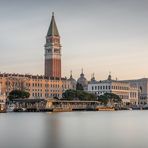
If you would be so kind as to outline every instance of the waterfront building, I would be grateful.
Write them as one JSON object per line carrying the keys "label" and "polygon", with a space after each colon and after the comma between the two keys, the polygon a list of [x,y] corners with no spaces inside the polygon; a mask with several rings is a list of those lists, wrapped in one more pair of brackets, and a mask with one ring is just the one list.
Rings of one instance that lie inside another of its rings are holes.
{"label": "waterfront building", "polygon": [[94,77],[91,80],[88,84],[88,92],[90,92],[96,94],[98,96],[103,95],[105,93],[113,93],[119,96],[122,100],[124,104],[130,103],[134,105],[138,105],[138,88],[136,86],[132,86],[129,82],[120,81],[116,80],[112,80],[111,75],[109,75],[107,80],[100,81],[96,81]]}
{"label": "waterfront building", "polygon": [[2,84],[0,82],[0,112],[3,112],[5,109],[6,99],[5,98],[5,94],[2,94]]}
{"label": "waterfront building", "polygon": [[135,86],[138,87],[139,91],[139,105],[143,105],[142,106],[146,104],[148,104],[148,78],[140,78],[142,79],[129,80],[125,80],[125,82],[129,82],[130,84]]}
{"label": "waterfront building", "polygon": [[62,94],[65,90],[70,89],[75,89],[75,87],[71,82],[71,81],[66,78],[58,78],[48,77],[36,75],[26,75],[16,74],[12,74],[2,73],[4,74],[0,74],[0,76],[1,90],[2,94],[6,94],[6,98],[12,90],[24,90],[29,92],[30,94],[30,99],[44,98],[46,99],[51,98],[57,97],[58,98],[62,98]]}
{"label": "waterfront building", "polygon": [[77,83],[81,84],[84,90],[87,91],[88,83],[87,78],[86,80],[85,76],[83,72],[83,68],[82,71],[79,78],[78,77]]}
{"label": "waterfront building", "polygon": [[1,90],[2,86],[1,88],[2,84],[0,82],[0,97],[2,95]]}

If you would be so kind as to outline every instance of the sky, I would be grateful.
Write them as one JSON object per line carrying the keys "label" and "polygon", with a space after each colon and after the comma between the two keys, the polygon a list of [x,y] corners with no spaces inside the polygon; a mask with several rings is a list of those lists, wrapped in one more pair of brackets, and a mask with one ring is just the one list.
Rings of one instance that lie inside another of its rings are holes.
{"label": "sky", "polygon": [[25,74],[44,74],[44,51],[45,39],[50,23],[52,12],[54,12],[57,25],[61,37],[62,53],[62,77],[69,77],[70,71],[73,70],[73,77],[77,79],[83,67],[84,73],[89,81],[93,72],[97,80],[102,80],[107,78],[110,71],[114,80],[116,77],[120,80],[125,79],[133,79],[145,77],[148,77],[148,69],[147,65],[148,61],[148,0],[24,0],[0,0],[0,72],[18,73]]}

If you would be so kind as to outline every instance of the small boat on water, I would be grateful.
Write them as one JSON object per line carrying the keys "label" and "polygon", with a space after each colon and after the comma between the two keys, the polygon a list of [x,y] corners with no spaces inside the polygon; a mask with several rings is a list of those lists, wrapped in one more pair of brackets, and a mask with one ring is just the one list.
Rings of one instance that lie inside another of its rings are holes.
{"label": "small boat on water", "polygon": [[101,106],[97,106],[96,109],[98,111],[115,111],[115,108],[113,107]]}
{"label": "small boat on water", "polygon": [[53,112],[71,112],[73,110],[69,108],[55,108],[54,107]]}

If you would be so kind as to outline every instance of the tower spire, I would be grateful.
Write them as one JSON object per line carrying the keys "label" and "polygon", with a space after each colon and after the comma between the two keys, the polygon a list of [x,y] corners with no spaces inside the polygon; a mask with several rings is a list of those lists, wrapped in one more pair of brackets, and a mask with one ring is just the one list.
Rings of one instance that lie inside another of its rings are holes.
{"label": "tower spire", "polygon": [[52,16],[50,26],[48,30],[47,36],[59,36],[59,34],[55,20],[54,13],[55,12],[52,12]]}

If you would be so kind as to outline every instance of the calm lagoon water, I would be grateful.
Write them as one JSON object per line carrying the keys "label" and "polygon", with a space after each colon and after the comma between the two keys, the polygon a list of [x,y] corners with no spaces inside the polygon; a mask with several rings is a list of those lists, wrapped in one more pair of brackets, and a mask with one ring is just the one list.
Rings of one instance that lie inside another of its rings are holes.
{"label": "calm lagoon water", "polygon": [[148,148],[148,111],[117,111],[113,112],[78,112],[56,113],[12,113],[0,114],[0,148]]}

